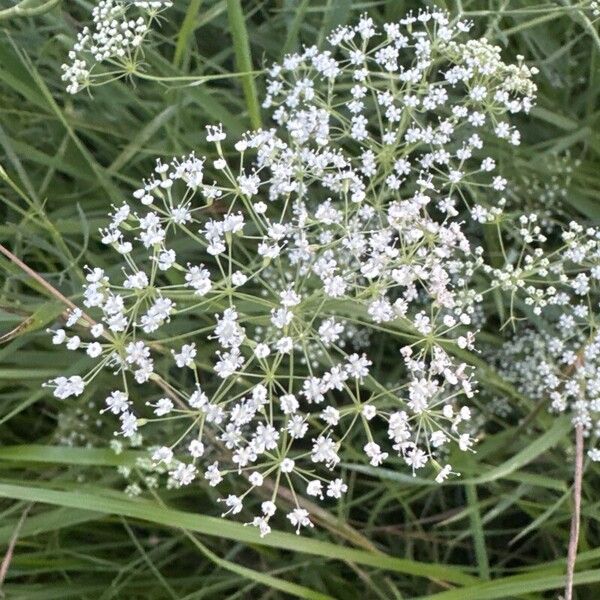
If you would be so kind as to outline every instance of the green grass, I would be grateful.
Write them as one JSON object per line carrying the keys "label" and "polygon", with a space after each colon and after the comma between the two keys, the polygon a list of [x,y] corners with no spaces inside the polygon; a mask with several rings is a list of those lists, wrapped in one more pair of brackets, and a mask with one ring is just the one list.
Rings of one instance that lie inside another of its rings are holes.
{"label": "green grass", "polygon": [[[86,361],[51,345],[45,330],[65,309],[55,297],[4,257],[0,258],[0,557],[16,538],[1,591],[10,599],[244,599],[249,598],[426,599],[556,598],[562,587],[570,522],[571,450],[568,422],[551,417],[494,372],[480,355],[464,357],[477,367],[480,384],[491,393],[481,399],[483,413],[491,396],[506,398],[514,408],[507,418],[497,417],[482,437],[477,453],[452,461],[463,476],[442,487],[392,470],[364,467],[350,451],[343,459],[350,490],[341,506],[315,515],[319,527],[300,537],[280,531],[260,540],[254,529],[219,518],[213,489],[163,491],[136,501],[125,496],[115,466],[135,464],[135,454],[115,455],[106,449],[108,429],[96,426],[88,404],[100,402],[102,378],[77,401],[57,402],[39,385],[62,368],[83,369]],[[260,92],[263,83],[257,72],[302,45],[322,42],[328,30],[367,11],[379,22],[397,17],[420,3],[391,0],[177,0],[156,34],[157,44],[145,54],[145,74],[164,78],[161,83],[144,78],[124,79],[71,98],[64,90],[59,70],[77,30],[88,19],[91,1],[44,2],[0,0],[0,242],[71,300],[77,301],[85,264],[115,268],[96,236],[111,206],[130,196],[157,156],[169,157],[193,150],[211,156],[203,136],[205,124],[221,120],[234,137],[261,123]],[[499,162],[521,185],[513,200],[526,209],[538,200],[532,181],[550,181],[556,152],[579,160],[556,214],[600,224],[600,42],[597,23],[573,1],[539,3],[533,0],[464,0],[438,3],[455,11],[460,7],[511,61],[520,54],[540,69],[538,106],[522,124],[523,144],[515,149],[498,148]],[[576,591],[578,600],[600,598],[600,513],[597,466],[586,464]],[[497,343],[506,332],[485,331],[489,344]]]}

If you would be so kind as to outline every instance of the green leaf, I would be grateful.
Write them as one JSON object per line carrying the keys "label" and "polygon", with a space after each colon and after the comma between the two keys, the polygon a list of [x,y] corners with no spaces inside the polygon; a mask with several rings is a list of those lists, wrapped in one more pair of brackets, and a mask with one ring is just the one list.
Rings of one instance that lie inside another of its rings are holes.
{"label": "green leaf", "polygon": [[0,460],[23,462],[45,463],[86,466],[108,466],[112,467],[125,466],[135,466],[137,458],[146,457],[147,453],[139,451],[127,451],[117,454],[110,449],[68,447],[36,445],[19,445],[15,446],[7,446],[0,448]]}
{"label": "green leaf", "polygon": [[566,433],[571,429],[571,424],[568,417],[561,417],[556,419],[554,425],[545,433],[532,442],[527,444],[526,448],[521,451],[503,463],[484,474],[469,481],[469,482],[477,485],[501,479],[513,473],[534,460],[565,438]]}
{"label": "green leaf", "polygon": [[[62,507],[43,511],[39,514],[28,517],[19,531],[19,540],[29,536],[35,536],[43,533],[55,531],[104,517],[104,514],[85,510]],[[0,543],[4,544],[8,543],[14,534],[18,521],[5,524],[0,527]]]}
{"label": "green leaf", "polygon": [[124,495],[117,496],[112,490],[107,490],[111,497],[93,493],[74,491],[59,491],[51,489],[10,484],[0,484],[0,497],[4,497],[31,502],[39,502],[59,506],[117,515],[148,521],[168,527],[174,527],[203,534],[237,541],[242,543],[277,548],[314,555],[327,559],[348,561],[382,570],[408,574],[451,583],[464,584],[472,582],[476,579],[457,566],[428,564],[408,559],[397,558],[384,554],[349,548],[307,537],[275,531],[261,539],[256,529],[223,519],[166,508],[152,502],[140,499],[132,499]]}
{"label": "green leaf", "polygon": [[250,580],[274,589],[278,589],[289,594],[308,600],[334,600],[332,596],[315,591],[306,587],[291,583],[281,579],[235,563],[221,558],[192,536],[188,534],[193,543],[200,549],[203,554],[218,566],[243,577]]}
{"label": "green leaf", "polygon": [[[536,571],[531,573],[498,579],[498,580],[452,590],[426,596],[421,596],[414,600],[490,600],[520,598],[527,593],[559,589],[563,588],[565,584],[565,576],[560,574],[555,569],[544,572]],[[575,573],[574,580],[574,585],[582,585],[600,582],[600,570],[589,570],[583,572]]]}

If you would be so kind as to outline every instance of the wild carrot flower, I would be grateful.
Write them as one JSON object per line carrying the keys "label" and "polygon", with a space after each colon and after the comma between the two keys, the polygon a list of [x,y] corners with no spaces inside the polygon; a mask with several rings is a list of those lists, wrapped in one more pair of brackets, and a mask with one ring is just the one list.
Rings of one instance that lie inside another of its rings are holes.
{"label": "wild carrot flower", "polygon": [[[474,443],[469,404],[476,391],[472,372],[459,351],[474,350],[482,296],[474,282],[476,274],[491,275],[478,244],[480,227],[501,215],[507,183],[484,145],[484,131],[513,146],[521,142],[510,115],[529,111],[535,99],[534,68],[503,63],[499,49],[484,39],[469,39],[470,24],[437,9],[410,15],[379,30],[368,16],[331,34],[328,49],[306,48],[270,68],[264,107],[272,112],[273,128],[249,132],[234,144],[236,159],[222,150],[228,138],[221,124],[206,128],[217,159],[190,154],[156,166],[128,203],[113,207],[110,223],[101,231],[102,241],[120,256],[118,269],[89,268],[82,299],[87,313],[99,321],[93,328],[76,313],[69,321],[78,334],[55,330],[53,341],[93,357],[97,365],[81,379],[60,377],[49,383],[58,399],[79,395],[103,368],[115,373],[114,389],[107,391],[104,410],[114,416],[116,436],[150,449],[147,471],[173,488],[192,484],[216,486],[235,476],[245,483],[245,492],[223,496],[224,515],[245,513],[248,493],[257,492],[267,499],[249,522],[268,534],[282,485],[291,490],[296,504],[286,516],[297,532],[314,524],[297,496],[306,495],[325,501],[338,499],[348,490],[339,469],[348,449],[371,465],[431,473],[440,484],[453,472],[447,458],[452,445],[469,452]],[[493,273],[500,286],[515,286],[513,273]],[[197,324],[192,331],[178,326],[180,315]],[[86,83],[88,75],[71,79],[72,92]],[[183,236],[193,241],[193,253],[177,242]],[[166,438],[162,424],[168,421],[174,436]],[[122,47],[109,45],[99,56]]]}

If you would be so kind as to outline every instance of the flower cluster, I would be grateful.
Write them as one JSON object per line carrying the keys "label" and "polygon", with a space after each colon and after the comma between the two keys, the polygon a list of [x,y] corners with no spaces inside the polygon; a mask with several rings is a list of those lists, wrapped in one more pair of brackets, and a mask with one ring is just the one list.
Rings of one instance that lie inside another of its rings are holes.
{"label": "flower cluster", "polygon": [[370,18],[332,32],[328,51],[310,47],[270,68],[264,107],[272,111],[275,127],[248,133],[234,144],[235,152],[222,150],[227,136],[220,125],[206,128],[215,154],[210,159],[193,154],[165,163],[158,160],[153,173],[133,195],[133,201],[114,208],[101,240],[122,257],[121,271],[89,268],[83,298],[86,313],[74,310],[65,329],[53,331],[53,342],[86,352],[97,363],[85,376],[60,377],[48,383],[57,398],[77,397],[106,368],[117,377],[102,410],[115,416],[116,436],[150,449],[145,468],[154,483],[163,478],[177,488],[200,480],[217,487],[236,477],[246,491],[223,494],[224,514],[241,514],[251,491],[265,499],[250,522],[266,535],[283,487],[294,502],[286,517],[296,530],[313,526],[301,495],[323,500],[340,498],[348,488],[339,470],[345,455],[377,467],[385,463],[413,472],[429,470],[440,484],[453,472],[447,456],[453,445],[466,452],[474,446],[469,401],[476,392],[472,371],[461,357],[473,350],[482,299],[473,278],[492,274],[479,244],[481,225],[498,216],[506,183],[483,146],[486,134],[515,145],[521,140],[508,116],[529,110],[536,97],[531,68],[503,63],[498,50],[484,39],[463,41],[472,25],[437,10],[419,12],[378,30]]}
{"label": "flower cluster", "polygon": [[567,200],[573,189],[573,175],[581,165],[581,160],[573,156],[570,151],[559,153],[551,153],[543,157],[544,162],[539,174],[532,169],[523,169],[517,171],[515,179],[511,181],[510,193],[507,197],[506,210],[526,214],[536,214],[539,224],[547,235],[556,232],[569,223],[571,210]]}
{"label": "flower cluster", "polygon": [[[562,235],[563,246],[553,252],[545,252],[539,247],[525,253],[524,264],[513,271],[513,278],[506,281],[515,295],[518,289],[537,318],[529,320],[497,355],[501,372],[527,396],[540,401],[548,401],[549,409],[556,413],[571,412],[573,425],[581,425],[586,435],[593,437],[589,454],[593,460],[600,460],[600,450],[595,446],[600,430],[600,334],[596,317],[600,301],[600,230],[592,227],[586,229],[572,221]],[[535,281],[524,282],[528,272],[535,275]]]}
{"label": "flower cluster", "polygon": [[[62,80],[67,83],[66,91],[74,94],[87,87],[101,84],[131,72],[139,61],[142,45],[152,25],[159,13],[172,5],[171,0],[134,0],[130,2],[119,0],[102,0],[94,6],[92,12],[93,24],[91,28],[86,26],[77,36],[77,40],[69,54],[70,63],[62,65]],[[98,71],[97,65],[103,64],[107,69]]]}

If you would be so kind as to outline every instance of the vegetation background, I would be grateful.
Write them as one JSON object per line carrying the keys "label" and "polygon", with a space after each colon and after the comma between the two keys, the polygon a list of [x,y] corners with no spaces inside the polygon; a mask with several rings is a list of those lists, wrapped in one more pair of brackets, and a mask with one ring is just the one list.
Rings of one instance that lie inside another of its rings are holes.
{"label": "vegetation background", "polygon": [[[294,597],[316,599],[429,599],[556,598],[562,589],[571,514],[572,438],[568,422],[548,416],[544,405],[522,396],[479,357],[474,357],[483,390],[481,404],[503,402],[509,410],[488,417],[478,452],[459,464],[464,477],[441,487],[395,472],[357,466],[353,455],[344,458],[351,489],[338,510],[316,514],[320,526],[303,536],[277,532],[260,541],[253,529],[217,518],[214,491],[195,487],[133,500],[122,493],[123,480],[114,467],[134,464],[135,455],[108,452],[94,397],[101,380],[80,398],[59,404],[40,385],[64,367],[81,368],[67,351],[52,346],[45,330],[65,309],[54,293],[4,255],[0,257],[0,542],[0,587],[6,598],[23,600],[80,599],[273,599]],[[425,3],[389,0],[176,0],[152,38],[157,42],[146,50],[144,73],[169,79],[161,82],[138,76],[71,97],[64,90],[60,68],[78,30],[88,22],[93,3],[82,0],[24,0],[19,11],[12,0],[0,0],[0,241],[56,290],[76,300],[86,263],[111,269],[111,257],[98,242],[97,229],[104,225],[110,205],[130,195],[157,158],[190,152],[211,155],[204,141],[204,124],[222,121],[233,136],[260,122],[260,80],[234,74],[271,63],[304,44],[322,43],[328,31],[366,11],[378,22],[394,20]],[[525,142],[518,148],[498,148],[497,155],[513,183],[513,200],[526,210],[545,210],[549,219],[600,222],[600,105],[600,39],[590,2],[517,0],[439,0],[438,5],[473,18],[477,30],[501,46],[507,62],[521,55],[538,68],[539,104],[522,126]],[[576,582],[578,600],[600,598],[600,478],[597,464],[586,464]],[[195,86],[171,78],[189,75],[199,78]],[[491,330],[485,334],[495,344],[504,333]]]}

